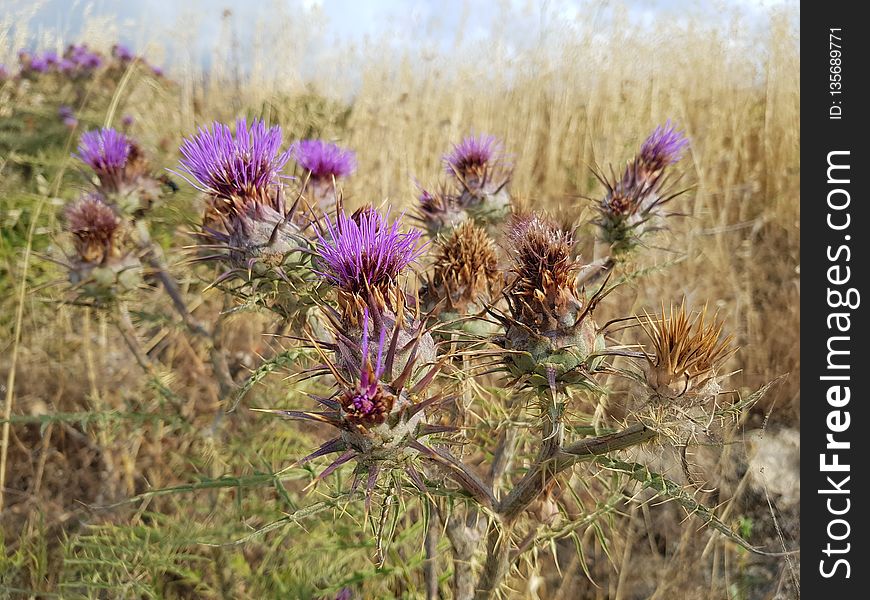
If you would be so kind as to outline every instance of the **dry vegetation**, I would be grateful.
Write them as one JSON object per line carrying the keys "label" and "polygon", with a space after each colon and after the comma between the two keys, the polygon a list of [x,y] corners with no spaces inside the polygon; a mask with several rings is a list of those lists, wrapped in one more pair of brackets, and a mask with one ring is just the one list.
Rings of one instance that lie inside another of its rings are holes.
{"label": "dry vegetation", "polygon": [[[623,285],[601,309],[600,321],[650,310],[672,301],[717,308],[741,350],[731,359],[733,387],[745,395],[788,373],[718,444],[689,457],[691,475],[707,483],[697,495],[733,528],[773,553],[800,545],[796,491],[781,483],[794,476],[799,418],[799,57],[794,14],[773,14],[763,35],[746,35],[745,22],[729,17],[715,26],[664,18],[651,27],[627,28],[616,14],[592,11],[597,16],[572,28],[550,25],[546,44],[517,51],[504,42],[464,43],[446,55],[409,47],[399,56],[386,40],[312,65],[303,59],[309,44],[322,43],[296,15],[280,14],[260,27],[251,73],[239,77],[231,59],[219,60],[208,77],[189,64],[172,71],[173,84],[146,76],[120,80],[108,95],[89,94],[78,107],[79,130],[57,129],[51,147],[23,149],[4,139],[0,157],[0,385],[12,415],[1,519],[0,596],[276,598],[333,597],[344,586],[365,598],[422,596],[420,528],[413,506],[382,570],[369,562],[374,550],[357,508],[323,513],[236,545],[224,545],[319,499],[325,488],[303,493],[311,470],[280,471],[308,451],[319,432],[260,417],[247,407],[286,405],[291,392],[279,372],[254,389],[237,411],[223,417],[203,346],[186,335],[155,288],[133,320],[157,371],[151,379],[142,374],[106,315],[59,303],[63,287],[48,285],[64,275],[41,257],[66,241],[58,235],[60,206],[84,186],[69,153],[82,130],[132,114],[135,134],[159,166],[173,167],[179,140],[197,124],[247,114],[279,123],[292,138],[320,135],[357,150],[360,170],[343,189],[350,206],[383,200],[409,208],[417,195],[413,177],[435,184],[443,151],[469,131],[490,132],[503,138],[516,166],[511,190],[523,201],[575,220],[603,192],[588,167],[623,163],[653,126],[673,118],[692,140],[689,160],[682,162],[683,182],[695,186],[678,204],[687,214],[636,259],[651,270],[642,283]],[[597,515],[578,537],[585,556],[564,539],[532,550],[511,584],[515,598],[673,598],[793,598],[797,558],[755,557],[691,518],[675,502],[590,502],[580,470],[573,479],[584,514]],[[226,318],[221,337],[238,379],[281,347],[271,316],[246,312]],[[187,186],[156,212],[160,240],[168,247],[183,247],[198,209],[192,191]],[[173,267],[201,320],[213,319],[223,302],[215,289],[199,295],[211,273],[191,269],[176,252]],[[13,107],[0,82],[1,136],[19,135],[9,123],[56,119],[56,106],[43,97]],[[678,460],[662,449],[654,459],[677,479],[683,476]],[[7,23],[0,39],[10,57],[22,35]],[[765,450],[766,476],[746,458],[757,447]],[[116,506],[126,498],[172,486],[183,487]],[[105,27],[90,45],[110,44]],[[592,243],[581,233],[582,253],[592,254]]]}

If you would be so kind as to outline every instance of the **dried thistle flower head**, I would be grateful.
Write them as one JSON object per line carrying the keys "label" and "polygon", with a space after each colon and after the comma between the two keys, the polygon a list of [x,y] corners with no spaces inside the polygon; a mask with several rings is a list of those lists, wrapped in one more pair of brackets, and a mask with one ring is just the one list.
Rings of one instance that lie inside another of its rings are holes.
{"label": "dried thistle flower head", "polygon": [[305,191],[311,196],[313,203],[325,213],[330,212],[335,205],[337,195],[334,185],[337,181],[351,175],[356,169],[357,164],[355,152],[326,141],[318,139],[309,139],[296,142],[291,149],[293,158],[305,171],[309,178]]}
{"label": "dried thistle flower head", "polygon": [[517,319],[534,328],[544,330],[573,325],[576,321],[581,304],[577,297],[574,282],[580,263],[572,257],[574,241],[570,233],[563,231],[553,222],[535,213],[512,216],[507,236],[513,255],[513,267],[514,279],[507,292],[512,312]]}
{"label": "dried thistle flower head", "polygon": [[443,157],[446,172],[454,177],[461,187],[457,195],[459,207],[480,223],[500,223],[510,212],[511,199],[507,189],[511,176],[511,169],[505,157],[502,143],[492,135],[467,136]]}
{"label": "dried thistle flower head", "polygon": [[733,336],[722,336],[724,323],[715,319],[708,323],[706,307],[693,318],[688,315],[684,302],[676,310],[672,304],[667,314],[662,304],[662,316],[655,318],[648,315],[637,319],[652,344],[652,353],[647,353],[644,368],[646,382],[657,396],[668,399],[689,398],[703,401],[717,394],[720,390],[717,378],[721,375],[720,368],[737,349],[732,347]]}
{"label": "dried thistle flower head", "polygon": [[513,263],[513,278],[504,291],[511,314],[502,318],[506,334],[498,341],[508,352],[505,361],[509,371],[519,379],[527,378],[532,386],[546,387],[562,383],[589,383],[589,376],[598,363],[598,353],[604,348],[604,341],[591,315],[593,308],[605,294],[603,287],[587,301],[576,288],[576,274],[581,263],[572,257],[573,237],[547,218],[532,213],[513,217],[508,231]]}
{"label": "dried thistle flower head", "polygon": [[135,289],[141,281],[141,266],[135,254],[123,252],[123,221],[98,193],[93,193],[84,196],[67,207],[65,211],[66,228],[72,235],[77,256],[69,264],[69,280],[84,300],[93,300],[102,304],[112,301],[121,293]]}
{"label": "dried thistle flower head", "polygon": [[315,271],[338,289],[340,302],[346,316],[353,322],[357,321],[363,306],[382,311],[394,304],[393,298],[398,276],[423,253],[423,248],[419,243],[421,232],[417,230],[401,233],[401,218],[389,224],[388,215],[382,216],[377,210],[368,209],[349,217],[342,212],[337,213],[335,224],[325,215],[323,229],[317,232],[318,244],[315,260]]}
{"label": "dried thistle flower head", "polygon": [[75,248],[80,261],[87,263],[100,264],[120,255],[119,242],[122,225],[122,221],[111,207],[107,204],[99,194],[94,193],[86,195],[69,205],[65,211],[66,228],[73,235]]}
{"label": "dried thistle flower head", "polygon": [[433,273],[426,287],[425,298],[428,306],[438,312],[440,318],[454,318],[479,312],[492,301],[500,286],[501,273],[498,267],[498,258],[496,245],[485,229],[471,221],[465,221],[456,227],[444,237],[437,241]]}
{"label": "dried thistle flower head", "polygon": [[598,172],[594,172],[607,191],[597,207],[598,217],[595,222],[599,227],[602,241],[610,245],[616,255],[631,251],[639,244],[643,235],[664,228],[664,219],[668,216],[663,209],[664,205],[683,192],[670,193],[665,175],[666,168],[680,160],[689,142],[668,121],[666,125],[658,127],[643,144],[640,151],[633,161],[629,162],[620,179],[613,172],[610,177]]}

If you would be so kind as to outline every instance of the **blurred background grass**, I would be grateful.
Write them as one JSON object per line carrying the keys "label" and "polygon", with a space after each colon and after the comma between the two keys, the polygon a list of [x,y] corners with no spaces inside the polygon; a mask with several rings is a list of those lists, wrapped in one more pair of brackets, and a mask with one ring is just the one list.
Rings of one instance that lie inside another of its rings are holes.
{"label": "blurred background grass", "polygon": [[[81,131],[131,114],[134,134],[159,168],[173,166],[180,138],[209,120],[258,115],[282,125],[289,138],[324,136],[358,151],[359,171],[344,187],[348,201],[413,206],[417,180],[430,187],[438,181],[441,154],[470,130],[501,136],[516,168],[511,190],[524,202],[576,220],[602,192],[588,167],[623,164],[653,127],[672,118],[692,140],[682,182],[695,187],[677,203],[688,215],[637,260],[646,266],[681,261],[617,293],[601,309],[601,322],[686,298],[690,305],[717,307],[742,348],[734,360],[734,387],[746,393],[788,372],[743,425],[789,432],[799,430],[799,140],[799,58],[796,3],[762,12],[720,7],[693,12],[678,6],[644,12],[608,3],[585,3],[571,15],[506,2],[494,9],[489,36],[475,36],[478,4],[464,11],[447,44],[414,43],[414,32],[329,40],[322,19],[330,4],[306,7],[274,2],[255,20],[209,4],[146,29],[83,9],[82,35],[28,27],[36,8],[14,3],[0,21],[0,62],[13,65],[18,48],[55,47],[81,39],[104,51],[132,31],[150,61],[166,62],[167,79],[140,72],[96,79],[83,92],[37,82],[22,90],[0,81],[0,376],[13,405],[2,527],[5,554],[0,558],[0,595],[87,597],[330,597],[347,585],[366,598],[422,595],[420,527],[412,518],[383,570],[371,565],[372,541],[362,526],[360,507],[333,508],[240,546],[207,546],[200,542],[227,543],[320,498],[300,492],[312,474],[302,469],[272,476],[310,448],[318,433],[237,411],[227,432],[216,435],[217,385],[208,379],[206,350],[187,339],[182,328],[162,310],[160,293],[152,290],[135,319],[145,346],[160,366],[160,383],[173,391],[172,401],[138,371],[106,316],[59,304],[61,271],[34,253],[57,252],[60,207],[86,186],[70,155]],[[579,582],[577,564],[535,553],[526,588],[516,588],[516,597],[663,598],[767,598],[781,590],[785,569],[724,548],[704,553],[705,543],[684,538],[696,525],[662,524],[659,556],[624,551],[637,541],[633,515],[608,521],[609,560],[596,544],[586,560],[607,565],[596,572],[598,588]],[[230,319],[222,334],[240,376],[276,350],[269,316],[246,314]],[[193,193],[186,186],[153,216],[159,238],[168,248],[185,246],[198,208]],[[204,320],[222,307],[217,292],[199,293],[207,279],[182,264],[183,254],[175,253],[173,270],[184,283]],[[743,494],[737,488],[716,499],[738,500],[730,519],[750,530],[770,514],[763,496]],[[295,395],[275,376],[246,400],[249,406],[290,406]],[[109,510],[91,510],[147,490],[196,482],[207,489],[167,494]],[[219,22],[206,66],[194,50],[197,18]],[[782,498],[787,541],[797,540],[796,508]],[[80,122],[76,130],[65,128],[56,115],[60,104],[73,104]],[[581,246],[591,255],[591,230],[581,230]]]}

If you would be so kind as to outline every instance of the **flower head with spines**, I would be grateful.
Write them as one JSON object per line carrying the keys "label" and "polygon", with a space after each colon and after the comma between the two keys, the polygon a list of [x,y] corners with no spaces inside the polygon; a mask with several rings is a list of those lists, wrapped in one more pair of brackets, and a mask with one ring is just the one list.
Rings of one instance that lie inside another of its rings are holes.
{"label": "flower head with spines", "polygon": [[[245,118],[237,120],[234,131],[227,125],[215,121],[210,128],[200,127],[194,136],[183,141],[181,148],[180,175],[207,195],[202,231],[199,235],[209,248],[217,248],[221,253],[204,256],[199,260],[219,259],[227,262],[231,268],[218,278],[217,283],[235,279],[241,280],[248,297],[255,293],[261,279],[274,284],[281,281],[302,285],[310,282],[306,253],[308,242],[301,234],[304,224],[298,210],[298,197],[289,207],[285,199],[282,170],[291,156],[291,150],[282,151],[283,136],[280,126],[268,127],[262,119],[249,123]],[[269,304],[282,315],[300,307],[284,293],[282,301]]]}
{"label": "flower head with spines", "polygon": [[333,143],[318,139],[307,139],[296,142],[291,148],[293,158],[304,171],[308,179],[305,190],[315,205],[324,213],[328,213],[334,208],[338,194],[335,185],[338,181],[351,175],[356,169],[357,164],[356,153],[351,150],[343,148]]}
{"label": "flower head with spines", "polygon": [[615,255],[622,255],[639,245],[644,235],[664,228],[664,219],[669,215],[664,212],[664,205],[686,191],[670,192],[666,169],[680,160],[688,146],[688,140],[669,121],[664,125],[657,127],[645,141],[635,159],[628,163],[621,177],[613,173],[609,177],[598,171],[593,172],[605,187],[606,193],[597,206],[598,218],[594,221],[599,227],[601,240],[609,245]]}
{"label": "flower head with spines", "polygon": [[[481,312],[494,301],[503,284],[496,245],[484,228],[471,221],[464,221],[437,240],[432,274],[422,295],[430,315],[438,317],[442,322],[457,320]],[[480,324],[477,319],[470,319],[464,327],[478,328]]]}
{"label": "flower head with spines", "polygon": [[118,256],[120,251],[118,244],[123,222],[111,207],[104,200],[98,193],[91,193],[83,196],[78,200],[67,206],[64,213],[67,230],[73,235],[75,248],[81,261],[86,263],[101,264],[113,257]]}
{"label": "flower head with spines", "polygon": [[182,156],[180,163],[182,176],[193,185],[209,195],[229,201],[256,201],[266,196],[271,188],[280,183],[281,171],[291,157],[291,150],[281,152],[282,138],[281,128],[277,126],[267,127],[264,121],[256,120],[249,127],[246,118],[237,119],[234,135],[229,126],[215,121],[210,129],[201,127],[195,136],[184,140],[180,148]]}
{"label": "flower head with spines", "polygon": [[424,248],[420,243],[421,231],[413,229],[405,233],[401,232],[401,218],[389,223],[389,211],[384,215],[371,207],[349,217],[341,210],[337,211],[334,223],[328,216],[324,216],[323,224],[317,233],[318,243],[315,260],[315,271],[339,290],[339,300],[346,315],[357,322],[360,308],[374,302],[379,312],[394,304],[398,276],[422,255]]}
{"label": "flower head with spines", "polygon": [[467,213],[473,219],[483,224],[499,223],[510,213],[511,197],[507,190],[511,177],[511,167],[505,157],[502,142],[492,135],[467,136],[442,158],[446,172],[454,177],[460,188],[456,195],[458,207]]}
{"label": "flower head with spines", "polygon": [[600,361],[600,353],[604,347],[604,339],[592,317],[593,309],[606,293],[604,285],[587,300],[584,290],[577,290],[576,275],[582,264],[573,254],[574,237],[549,219],[537,213],[513,215],[507,235],[511,247],[512,277],[503,293],[507,299],[510,314],[497,315],[503,324],[504,332],[495,342],[508,352],[504,356],[505,367],[516,379],[533,388],[552,388],[569,384],[594,385],[590,378]]}
{"label": "flower head with spines", "polygon": [[166,188],[171,186],[167,178],[154,176],[151,172],[150,166],[141,147],[130,137],[112,128],[103,128],[86,132],[82,134],[76,157],[93,170],[99,182],[97,188],[107,201],[117,208],[120,213],[134,218],[140,216],[152,206],[166,192]]}
{"label": "flower head with spines", "polygon": [[98,192],[92,192],[83,196],[66,207],[64,214],[65,228],[72,236],[75,255],[63,263],[69,270],[69,282],[74,285],[80,301],[101,306],[116,300],[120,294],[134,289],[141,283],[141,267],[137,254],[124,248],[125,236],[125,222]]}
{"label": "flower head with spines", "polygon": [[127,164],[131,149],[131,143],[127,136],[112,128],[102,128],[82,133],[76,157],[92,169],[102,181],[106,180],[119,179],[123,176],[123,170]]}
{"label": "flower head with spines", "polygon": [[[342,465],[352,460],[357,463],[352,490],[356,489],[361,481],[367,481],[365,493],[368,507],[379,473],[388,470],[401,469],[422,492],[426,489],[417,466],[420,458],[435,462],[452,471],[455,479],[461,477],[479,481],[474,474],[464,471],[442,451],[427,447],[421,439],[431,435],[453,431],[452,427],[427,424],[426,411],[450,399],[443,393],[434,393],[431,385],[446,362],[446,357],[434,363],[422,358],[417,348],[425,332],[421,328],[410,344],[410,359],[398,375],[393,375],[392,365],[396,363],[403,344],[399,336],[400,325],[398,320],[390,326],[379,322],[365,308],[361,320],[364,333],[373,326],[377,344],[371,347],[369,333],[364,334],[354,355],[359,357],[353,368],[349,369],[334,361],[325,350],[330,344],[310,340],[323,363],[299,375],[307,377],[329,374],[335,383],[335,389],[329,397],[312,396],[325,410],[317,411],[258,409],[290,419],[325,423],[337,428],[339,435],[296,463],[304,464],[320,456],[341,453],[338,457],[319,474],[315,482],[325,478]],[[341,330],[334,330],[332,338],[346,337]]]}

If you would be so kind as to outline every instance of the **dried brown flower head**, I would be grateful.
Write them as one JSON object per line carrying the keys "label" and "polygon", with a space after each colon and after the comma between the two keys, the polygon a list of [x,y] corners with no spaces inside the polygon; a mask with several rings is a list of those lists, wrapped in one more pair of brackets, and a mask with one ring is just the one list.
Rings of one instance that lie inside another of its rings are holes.
{"label": "dried brown flower head", "polygon": [[686,396],[711,396],[718,392],[717,376],[721,375],[719,369],[737,349],[732,347],[733,335],[722,336],[724,323],[715,319],[708,323],[706,306],[695,318],[688,316],[684,301],[677,310],[672,304],[667,315],[663,304],[661,318],[647,316],[637,319],[652,343],[652,353],[646,355],[645,374],[648,385],[661,397],[676,398]]}
{"label": "dried brown flower head", "polygon": [[496,245],[485,229],[477,225],[472,221],[465,221],[457,227],[445,238],[438,241],[434,266],[434,272],[427,290],[430,302],[443,301],[443,308],[461,314],[468,314],[470,309],[480,309],[479,303],[481,299],[484,305],[489,303],[497,291],[500,277]]}
{"label": "dried brown flower head", "polygon": [[119,256],[120,252],[118,246],[122,221],[111,207],[107,204],[99,194],[87,194],[66,208],[65,215],[68,231],[73,235],[75,248],[80,260],[87,263],[102,264],[111,258]]}
{"label": "dried brown flower head", "polygon": [[576,294],[574,281],[579,264],[572,256],[573,237],[562,230],[553,222],[534,213],[513,216],[508,231],[508,239],[513,253],[515,278],[506,290],[513,317],[526,325],[542,331],[575,325],[581,304]]}

